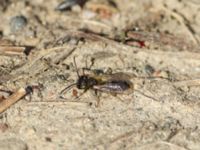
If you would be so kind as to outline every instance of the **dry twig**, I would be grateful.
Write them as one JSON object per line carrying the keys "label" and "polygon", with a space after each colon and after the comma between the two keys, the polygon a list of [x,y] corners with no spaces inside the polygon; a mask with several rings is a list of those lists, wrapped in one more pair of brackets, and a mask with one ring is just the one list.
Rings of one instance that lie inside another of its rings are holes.
{"label": "dry twig", "polygon": [[24,55],[26,48],[27,47],[19,46],[0,46],[0,55],[10,55],[8,56],[13,55]]}
{"label": "dry twig", "polygon": [[55,64],[59,64],[57,63],[61,62],[71,55],[71,54],[77,49],[73,47],[71,50],[67,51],[65,51],[67,50],[63,51],[59,54],[53,58],[52,57],[53,60],[51,61]]}
{"label": "dry twig", "polygon": [[18,101],[28,93],[27,89],[23,88],[21,88],[15,92],[10,96],[6,99],[1,101],[0,104],[0,113],[4,112],[6,110],[11,106]]}

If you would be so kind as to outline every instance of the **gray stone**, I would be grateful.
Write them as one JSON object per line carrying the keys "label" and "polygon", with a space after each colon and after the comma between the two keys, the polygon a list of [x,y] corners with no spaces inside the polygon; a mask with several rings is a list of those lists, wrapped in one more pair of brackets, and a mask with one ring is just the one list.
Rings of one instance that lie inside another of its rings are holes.
{"label": "gray stone", "polygon": [[10,24],[10,28],[12,32],[16,32],[24,28],[27,24],[27,19],[23,16],[16,16],[12,18],[11,19]]}

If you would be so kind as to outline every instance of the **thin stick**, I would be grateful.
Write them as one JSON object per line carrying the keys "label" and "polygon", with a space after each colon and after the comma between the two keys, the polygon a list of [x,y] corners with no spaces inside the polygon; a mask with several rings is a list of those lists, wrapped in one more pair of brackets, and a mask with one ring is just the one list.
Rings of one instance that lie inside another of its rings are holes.
{"label": "thin stick", "polygon": [[22,46],[0,46],[0,54],[3,55],[23,55],[25,51],[26,48]]}
{"label": "thin stick", "polygon": [[21,88],[18,90],[6,99],[1,102],[0,105],[0,114],[6,110],[12,105],[18,101],[27,94],[27,93],[26,89],[22,88]]}
{"label": "thin stick", "polygon": [[58,57],[56,54],[55,58],[51,58],[53,59],[52,63],[53,61],[53,64],[57,64],[64,60],[72,54],[76,49],[77,48],[72,48],[71,50],[67,51],[62,51],[62,52],[58,54]]}
{"label": "thin stick", "polygon": [[200,86],[200,79],[192,79],[190,80],[178,81],[173,84],[177,87],[186,86],[190,86],[188,87],[193,86]]}

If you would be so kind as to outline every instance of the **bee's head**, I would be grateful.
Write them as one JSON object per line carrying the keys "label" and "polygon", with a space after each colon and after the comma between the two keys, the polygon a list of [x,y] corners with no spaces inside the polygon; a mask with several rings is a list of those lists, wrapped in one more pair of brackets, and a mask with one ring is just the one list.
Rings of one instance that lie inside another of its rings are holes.
{"label": "bee's head", "polygon": [[84,76],[80,76],[77,82],[77,88],[80,89],[84,89],[88,88],[88,76],[82,75]]}
{"label": "bee's head", "polygon": [[80,89],[89,89],[90,88],[98,82],[93,78],[86,76],[88,75],[83,75],[81,76],[80,76],[77,82],[77,88]]}

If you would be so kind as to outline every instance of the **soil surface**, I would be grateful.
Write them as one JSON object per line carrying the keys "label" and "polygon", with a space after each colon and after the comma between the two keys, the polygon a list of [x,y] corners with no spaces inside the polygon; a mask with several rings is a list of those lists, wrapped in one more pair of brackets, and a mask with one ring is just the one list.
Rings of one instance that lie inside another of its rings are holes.
{"label": "soil surface", "polygon": [[[177,150],[200,150],[200,47],[200,4],[199,0],[108,0],[93,0],[83,1],[77,0],[55,1],[39,0],[32,1],[24,0],[0,0],[0,7],[0,97],[0,105],[12,93],[20,88],[33,87],[33,92],[29,94],[0,114],[0,149],[5,150],[35,150],[44,149],[53,150],[78,149],[119,150],[123,149],[128,150],[162,150],[166,149]],[[74,85],[61,95],[60,92],[65,88],[77,82],[78,78],[77,73],[83,75],[83,67],[87,76],[91,76],[96,80],[105,80],[103,85],[108,85],[114,75],[118,75],[114,80],[118,82],[125,79],[133,84],[128,93],[126,89],[121,93],[116,95],[110,92],[100,91],[95,92],[94,87],[98,89],[99,85],[91,87],[84,93],[84,89],[78,89]],[[100,104],[97,106],[98,99]]]}

